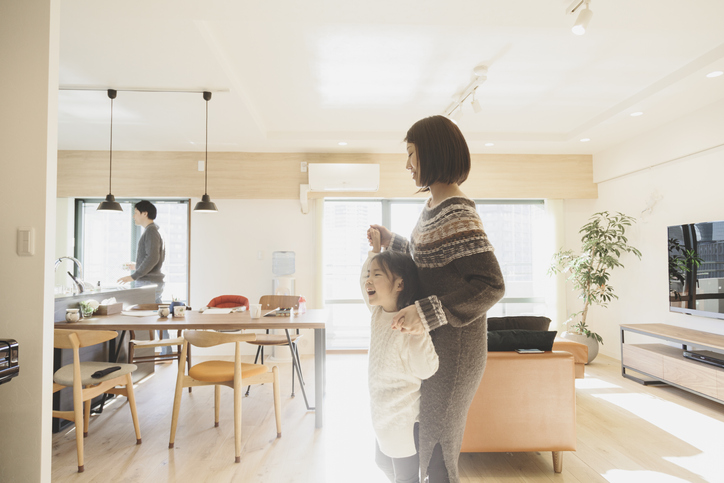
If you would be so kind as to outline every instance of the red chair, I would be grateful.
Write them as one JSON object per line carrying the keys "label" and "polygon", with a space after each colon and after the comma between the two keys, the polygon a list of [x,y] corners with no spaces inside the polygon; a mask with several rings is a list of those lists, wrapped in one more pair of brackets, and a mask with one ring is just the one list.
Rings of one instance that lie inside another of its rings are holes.
{"label": "red chair", "polygon": [[208,307],[223,308],[231,308],[243,306],[249,311],[250,306],[248,298],[238,295],[222,295],[212,299],[207,305]]}

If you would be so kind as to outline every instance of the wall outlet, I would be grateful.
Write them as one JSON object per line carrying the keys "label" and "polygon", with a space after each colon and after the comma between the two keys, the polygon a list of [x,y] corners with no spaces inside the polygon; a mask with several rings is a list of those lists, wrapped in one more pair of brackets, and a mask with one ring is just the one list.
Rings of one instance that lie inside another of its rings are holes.
{"label": "wall outlet", "polygon": [[301,162],[301,172],[305,173],[307,172],[308,164],[307,162]]}
{"label": "wall outlet", "polygon": [[203,160],[199,160],[198,163],[198,171],[203,172],[205,168],[205,161]]}

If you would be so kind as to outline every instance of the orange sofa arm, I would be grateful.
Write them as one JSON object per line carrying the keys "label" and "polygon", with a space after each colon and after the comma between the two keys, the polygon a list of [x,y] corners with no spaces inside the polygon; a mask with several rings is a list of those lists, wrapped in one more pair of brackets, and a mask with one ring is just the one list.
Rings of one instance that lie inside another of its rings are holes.
{"label": "orange sofa arm", "polygon": [[555,351],[565,351],[573,354],[575,361],[575,378],[584,378],[585,374],[585,365],[588,360],[588,347],[584,344],[560,338],[556,338],[554,342],[552,350]]}
{"label": "orange sofa arm", "polygon": [[574,356],[569,352],[554,352],[538,354],[521,354],[514,352],[489,352],[484,376],[469,409],[461,452],[494,452],[571,451],[576,449],[576,412]]}

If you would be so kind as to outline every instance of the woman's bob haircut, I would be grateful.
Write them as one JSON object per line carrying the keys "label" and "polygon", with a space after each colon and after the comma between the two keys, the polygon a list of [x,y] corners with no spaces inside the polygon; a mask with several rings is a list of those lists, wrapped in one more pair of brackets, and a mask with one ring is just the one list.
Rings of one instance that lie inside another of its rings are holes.
{"label": "woman's bob haircut", "polygon": [[453,184],[461,184],[467,179],[471,165],[469,148],[462,133],[456,124],[445,116],[437,115],[418,120],[407,132],[405,142],[414,144],[416,151],[419,168],[419,181],[422,186],[421,191],[429,191],[429,186],[436,183]]}

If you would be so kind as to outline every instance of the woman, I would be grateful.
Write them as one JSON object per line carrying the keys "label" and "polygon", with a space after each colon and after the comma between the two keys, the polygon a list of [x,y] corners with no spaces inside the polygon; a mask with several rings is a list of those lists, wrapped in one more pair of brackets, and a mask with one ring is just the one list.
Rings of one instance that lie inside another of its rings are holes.
{"label": "woman", "polygon": [[456,125],[444,116],[434,116],[420,120],[409,129],[406,137],[408,158],[406,166],[419,189],[431,193],[409,241],[379,225],[370,227],[380,231],[382,245],[391,250],[410,252],[418,267],[423,298],[413,305],[403,308],[393,320],[392,328],[411,335],[429,332],[439,358],[439,369],[435,375],[421,383],[419,449],[421,481],[429,475],[429,483],[459,482],[458,460],[468,409],[482,377],[487,355],[487,311],[504,295],[504,281],[497,261],[472,201],[463,194],[459,186],[467,179],[470,168],[470,156],[466,141]]}

